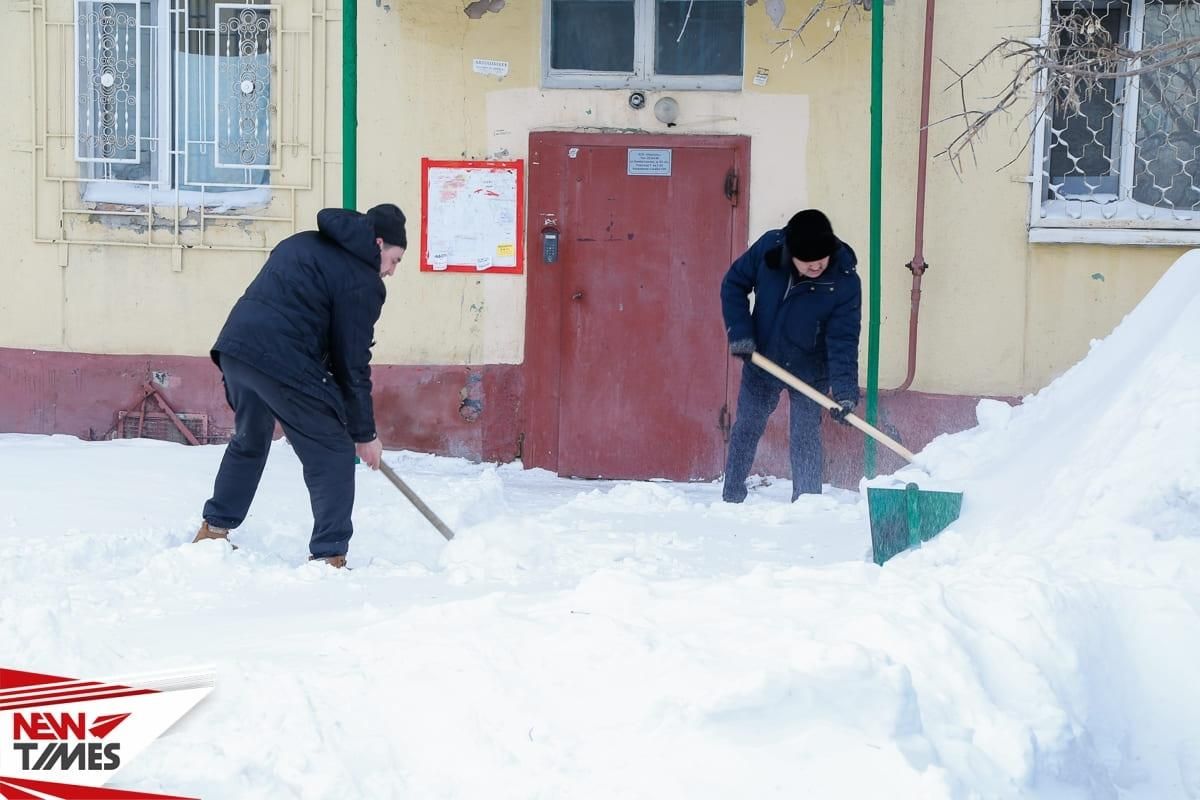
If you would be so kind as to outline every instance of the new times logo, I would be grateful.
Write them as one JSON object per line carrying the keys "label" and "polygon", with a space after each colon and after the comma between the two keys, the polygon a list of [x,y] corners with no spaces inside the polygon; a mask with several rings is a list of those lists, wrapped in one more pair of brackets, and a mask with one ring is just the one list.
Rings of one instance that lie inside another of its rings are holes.
{"label": "new times logo", "polygon": [[90,718],[86,713],[52,713],[33,711],[28,713],[15,712],[13,716],[12,745],[20,758],[20,770],[25,771],[113,771],[121,766],[121,745],[119,741],[105,741],[114,730],[130,717],[130,713],[104,714]]}
{"label": "new times logo", "polygon": [[36,798],[44,800],[186,800],[173,795],[100,787],[113,779],[120,781],[120,772],[211,692],[215,685],[215,673],[210,669],[184,669],[103,679],[78,678],[0,667],[0,798]]}

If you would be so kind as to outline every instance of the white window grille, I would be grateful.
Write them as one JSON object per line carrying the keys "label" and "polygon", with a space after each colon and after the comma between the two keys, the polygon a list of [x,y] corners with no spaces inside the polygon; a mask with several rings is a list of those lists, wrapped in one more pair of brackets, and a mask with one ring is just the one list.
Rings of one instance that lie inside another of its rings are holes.
{"label": "white window grille", "polygon": [[[1104,80],[1073,103],[1064,95],[1042,97],[1036,118],[1041,122],[1035,130],[1031,241],[1200,243],[1200,48],[1196,48],[1195,57],[1140,75]],[[1117,42],[1135,52],[1200,36],[1200,2],[1196,0],[1045,0],[1042,36],[1063,28],[1061,21],[1077,22],[1067,28],[1072,31]],[[1123,62],[1113,72],[1139,66],[1140,62]]]}
{"label": "white window grille", "polygon": [[543,5],[543,85],[549,88],[607,88],[741,90],[743,69],[744,0],[544,0]]}
{"label": "white window grille", "polygon": [[277,151],[274,139],[276,111],[272,98],[276,6],[242,2],[219,3],[212,0],[130,0],[126,2],[75,1],[76,98],[75,155],[81,166],[85,200],[140,205],[265,205]]}

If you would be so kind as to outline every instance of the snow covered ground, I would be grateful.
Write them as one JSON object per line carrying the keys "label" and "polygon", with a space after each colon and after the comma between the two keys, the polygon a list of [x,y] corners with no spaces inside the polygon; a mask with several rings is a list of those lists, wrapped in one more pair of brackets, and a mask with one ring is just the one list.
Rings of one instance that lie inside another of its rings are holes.
{"label": "snow covered ground", "polygon": [[223,450],[146,441],[87,443],[68,437],[0,435],[0,666],[91,678],[202,665],[216,666],[218,689],[116,777],[114,786],[216,798],[1133,798],[1200,799],[1200,252],[1181,259],[1122,325],[1067,374],[1016,409],[984,402],[978,428],[935,441],[902,477],[965,492],[962,519],[927,545],[878,567],[871,562],[865,498],[837,490],[790,505],[785,481],[755,489],[745,506],[723,505],[718,484],[568,482],[542,472],[393,452],[387,460],[459,535],[448,545],[382,476],[361,468],[349,572],[304,562],[310,517],[298,463],[285,442],[276,443],[252,516],[236,534],[237,553],[219,543],[189,544]]}

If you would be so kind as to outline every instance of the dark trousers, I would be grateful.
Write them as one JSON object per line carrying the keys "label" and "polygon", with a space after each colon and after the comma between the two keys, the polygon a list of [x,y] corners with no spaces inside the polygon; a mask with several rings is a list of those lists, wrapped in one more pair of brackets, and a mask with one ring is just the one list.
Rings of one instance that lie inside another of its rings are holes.
{"label": "dark trousers", "polygon": [[235,413],[235,431],[225,451],[215,482],[213,497],[204,505],[203,516],[210,525],[233,529],[243,522],[257,490],[269,451],[277,419],[303,466],[303,476],[309,492],[314,521],[309,552],[317,558],[346,554],[352,533],[351,515],[355,488],[355,446],[341,420],[327,403],[309,396],[224,353],[220,358],[227,398]]}
{"label": "dark trousers", "polygon": [[747,495],[746,482],[754,459],[758,444],[765,430],[770,415],[778,404],[781,391],[787,389],[790,401],[789,449],[793,486],[792,501],[806,493],[820,494],[822,487],[821,481],[823,461],[820,431],[821,407],[800,393],[790,389],[774,377],[747,363],[743,368],[736,415],[730,438],[722,498],[727,502],[741,503]]}

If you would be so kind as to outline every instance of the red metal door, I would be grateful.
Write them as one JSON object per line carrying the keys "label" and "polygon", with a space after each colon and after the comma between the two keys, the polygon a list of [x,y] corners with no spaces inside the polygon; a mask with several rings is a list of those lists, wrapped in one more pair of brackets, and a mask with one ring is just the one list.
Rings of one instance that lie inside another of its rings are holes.
{"label": "red metal door", "polygon": [[[712,479],[723,471],[729,362],[719,300],[719,284],[735,252],[735,229],[745,243],[745,218],[739,205],[738,178],[744,172],[745,140],[733,138],[574,136],[560,146],[542,146],[533,171],[553,158],[562,208],[557,210],[562,242],[559,262],[539,268],[558,270],[557,472],[570,477]],[[530,228],[540,224],[535,205]],[[539,313],[531,301],[530,314]]]}

